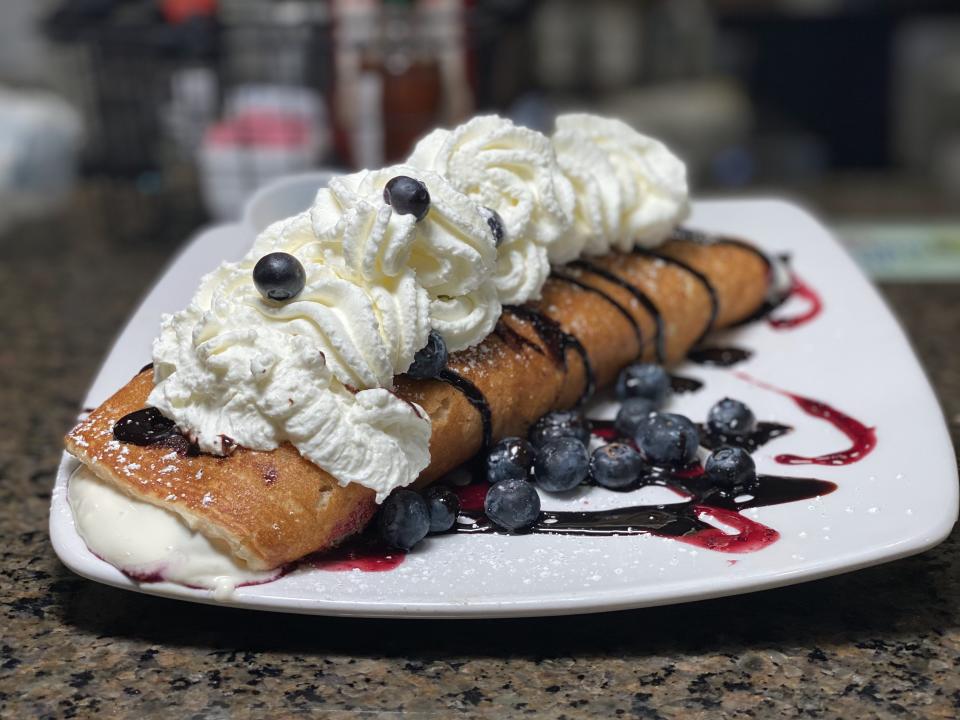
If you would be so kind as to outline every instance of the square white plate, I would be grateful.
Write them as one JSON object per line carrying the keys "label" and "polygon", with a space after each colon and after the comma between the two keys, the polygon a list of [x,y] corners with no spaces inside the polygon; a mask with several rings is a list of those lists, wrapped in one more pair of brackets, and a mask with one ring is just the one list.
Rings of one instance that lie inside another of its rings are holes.
{"label": "square white plate", "polygon": [[[839,486],[836,492],[816,499],[743,511],[748,518],[778,530],[781,539],[756,553],[724,554],[653,536],[579,537],[548,535],[450,535],[428,539],[397,568],[387,572],[301,570],[262,586],[240,588],[226,604],[259,609],[317,614],[392,617],[485,617],[546,615],[613,610],[702,599],[790,584],[857,569],[923,551],[945,539],[957,518],[957,466],[941,410],[909,344],[882,299],[824,227],[797,207],[775,200],[697,202],[690,226],[745,237],[771,253],[791,253],[795,271],[819,292],[825,307],[817,320],[792,330],[776,330],[761,321],[728,333],[721,341],[754,350],[753,357],[735,368],[793,392],[822,400],[877,429],[877,447],[861,461],[847,466],[783,466],[773,460],[777,453],[819,454],[845,448],[849,442],[829,424],[805,414],[787,398],[744,382],[732,370],[687,364],[675,372],[704,380],[701,392],[674,396],[668,408],[702,421],[711,403],[726,395],[744,400],[760,419],[793,425],[796,431],[767,445],[754,454],[760,472],[830,480]],[[185,306],[201,276],[225,258],[239,257],[254,238],[250,225],[238,224],[211,228],[197,236],[173,262],[133,316],[111,350],[84,404],[96,407],[150,359],[150,345],[162,314]],[[200,602],[214,602],[211,593],[164,583],[138,585],[90,553],[76,532],[66,498],[66,481],[76,462],[64,454],[52,500],[50,528],[55,550],[65,564],[80,575],[122,588]],[[591,509],[634,504],[650,489],[623,494],[592,487],[568,499],[544,498],[545,509]]]}

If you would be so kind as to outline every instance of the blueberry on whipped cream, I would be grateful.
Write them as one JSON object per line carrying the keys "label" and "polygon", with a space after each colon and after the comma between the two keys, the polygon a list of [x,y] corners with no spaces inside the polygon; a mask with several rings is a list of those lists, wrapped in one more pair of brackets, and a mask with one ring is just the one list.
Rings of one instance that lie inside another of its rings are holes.
{"label": "blueberry on whipped cream", "polygon": [[505,231],[503,221],[500,215],[494,210],[488,207],[484,207],[480,209],[484,215],[493,235],[497,248],[502,244],[505,236]]}
{"label": "blueberry on whipped cream", "polygon": [[448,357],[447,348],[442,336],[433,329],[428,336],[427,344],[417,352],[412,363],[406,373],[411,377],[417,379],[428,379],[436,377],[446,365]]}
{"label": "blueberry on whipped cream", "polygon": [[392,178],[386,185],[383,192],[384,201],[394,209],[399,215],[413,215],[417,221],[423,220],[430,208],[430,195],[426,185],[422,182],[413,178],[403,175]]}
{"label": "blueberry on whipped cream", "polygon": [[263,256],[255,265],[253,271],[254,284],[261,295],[268,299],[281,302],[289,300],[297,295],[303,290],[306,280],[306,275],[302,264],[291,254],[284,252],[274,252]]}

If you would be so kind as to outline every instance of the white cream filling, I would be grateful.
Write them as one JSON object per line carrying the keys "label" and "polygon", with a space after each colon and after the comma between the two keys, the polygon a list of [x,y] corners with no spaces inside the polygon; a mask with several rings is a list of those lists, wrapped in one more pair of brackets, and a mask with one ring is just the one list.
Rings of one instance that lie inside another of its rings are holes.
{"label": "white cream filling", "polygon": [[190,527],[176,514],[145,502],[134,499],[111,487],[95,476],[89,468],[82,466],[71,475],[68,487],[68,497],[78,532],[91,552],[135,579],[156,578],[189,586],[213,590],[216,600],[227,599],[236,587],[243,584],[260,583],[275,579],[279,571],[255,571]]}

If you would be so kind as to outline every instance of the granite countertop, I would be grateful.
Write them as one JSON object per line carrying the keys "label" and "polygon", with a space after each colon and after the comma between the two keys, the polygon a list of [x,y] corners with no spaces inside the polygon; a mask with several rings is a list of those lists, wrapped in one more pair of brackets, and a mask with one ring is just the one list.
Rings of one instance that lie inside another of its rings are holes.
{"label": "granite countertop", "polygon": [[[74,576],[55,558],[47,534],[48,504],[64,433],[109,342],[174,245],[162,239],[105,233],[74,206],[63,214],[0,235],[0,307],[5,308],[0,356],[0,397],[4,405],[0,445],[0,606],[0,717],[143,717],[152,714],[190,718],[285,717],[304,714],[425,717],[543,715],[571,718],[622,717],[957,717],[960,713],[960,565],[957,533],[931,552],[883,566],[798,586],[708,602],[592,616],[498,621],[383,621],[276,615],[171,601],[110,588]],[[956,444],[960,431],[960,285],[901,285],[882,288],[909,332],[943,402]]]}

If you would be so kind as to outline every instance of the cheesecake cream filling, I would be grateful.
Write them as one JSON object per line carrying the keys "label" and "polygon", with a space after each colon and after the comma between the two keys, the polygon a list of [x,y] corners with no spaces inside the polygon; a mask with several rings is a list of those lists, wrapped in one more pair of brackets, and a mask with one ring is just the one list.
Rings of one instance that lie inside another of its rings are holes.
{"label": "cheesecake cream filling", "polygon": [[213,590],[216,599],[227,599],[236,587],[247,584],[259,584],[279,577],[279,571],[253,571],[227,551],[191,528],[175,513],[130,497],[97,478],[87,467],[81,466],[69,477],[68,498],[79,534],[94,553],[135,580],[142,581],[168,581],[188,586]]}

